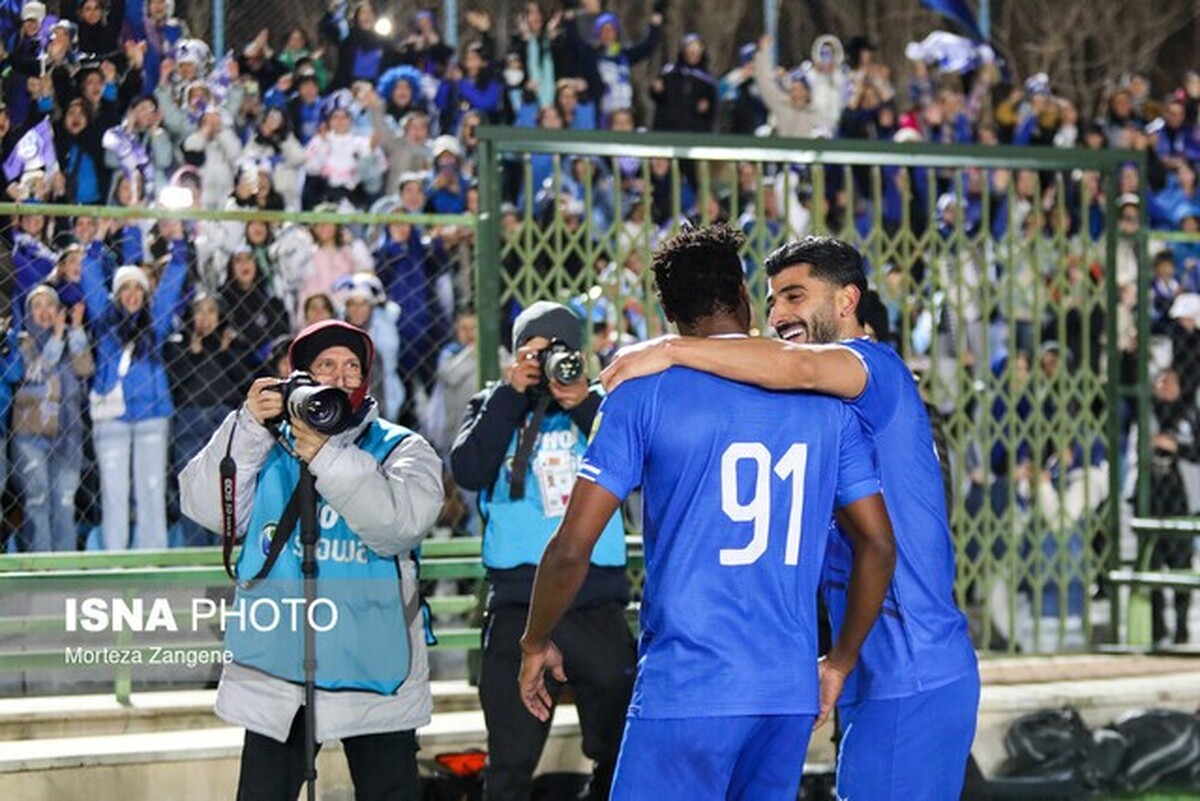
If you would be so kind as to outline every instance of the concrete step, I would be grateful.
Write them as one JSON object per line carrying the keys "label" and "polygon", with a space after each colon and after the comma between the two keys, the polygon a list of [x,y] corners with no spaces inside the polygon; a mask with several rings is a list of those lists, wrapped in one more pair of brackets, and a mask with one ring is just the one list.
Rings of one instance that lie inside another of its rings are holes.
{"label": "concrete step", "polygon": [[[214,691],[137,693],[129,707],[119,706],[109,695],[0,700],[0,797],[33,801],[110,798],[131,801],[142,798],[213,799],[233,797],[243,731],[223,724],[210,713]],[[984,682],[974,753],[986,775],[993,773],[1004,757],[1003,736],[1014,719],[1039,708],[1075,705],[1089,725],[1102,726],[1133,709],[1153,707],[1195,710],[1200,694],[1200,662],[1189,658],[1136,655],[1080,655],[986,659],[980,667]],[[423,761],[441,752],[486,747],[486,732],[474,689],[462,681],[433,682],[437,711],[431,724],[419,732]],[[539,771],[586,771],[589,765],[581,753],[574,707],[565,704],[558,712]],[[335,744],[321,755],[321,797],[333,801],[352,798],[346,766]],[[807,756],[810,764],[832,763],[831,726],[815,733]]]}
{"label": "concrete step", "polygon": [[[36,740],[53,738],[135,734],[218,727],[224,725],[212,712],[216,691],[212,690],[134,692],[129,706],[118,703],[113,695],[70,695],[0,699],[0,741]],[[478,709],[478,690],[464,681],[447,680],[431,682],[435,714]]]}
{"label": "concrete step", "polygon": [[[61,737],[0,743],[0,797],[26,801],[95,801],[169,798],[184,801],[232,798],[235,794],[243,729],[221,725],[199,729],[165,730],[108,736]],[[481,711],[459,711],[440,713],[418,733],[423,763],[437,754],[484,747],[487,740]],[[581,754],[577,715],[573,706],[565,705],[558,710],[537,772],[588,772],[591,763]],[[349,774],[338,743],[332,743],[321,751],[318,763],[320,797],[326,801],[350,801],[353,797]]]}

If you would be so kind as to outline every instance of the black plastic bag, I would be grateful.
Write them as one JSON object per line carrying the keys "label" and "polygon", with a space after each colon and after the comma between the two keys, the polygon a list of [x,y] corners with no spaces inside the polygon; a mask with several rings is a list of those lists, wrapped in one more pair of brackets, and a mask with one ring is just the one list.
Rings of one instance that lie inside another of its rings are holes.
{"label": "black plastic bag", "polygon": [[1096,746],[1091,733],[1075,708],[1041,710],[1021,717],[1012,724],[1005,736],[1005,745],[1008,757],[1000,770],[1001,775],[1007,776],[1064,778],[1072,776],[1087,780],[1098,773],[1091,763]]}
{"label": "black plastic bag", "polygon": [[1189,783],[1200,771],[1200,718],[1193,714],[1171,710],[1152,709],[1132,712],[1123,716],[1109,727],[1122,735],[1128,743],[1119,777],[1121,788],[1131,790],[1143,790],[1159,783],[1184,781]]}

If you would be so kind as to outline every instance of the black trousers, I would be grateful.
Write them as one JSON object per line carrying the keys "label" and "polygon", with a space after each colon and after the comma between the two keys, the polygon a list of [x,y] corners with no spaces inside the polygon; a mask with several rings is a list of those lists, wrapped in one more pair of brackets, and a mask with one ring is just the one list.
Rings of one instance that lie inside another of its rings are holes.
{"label": "black trousers", "polygon": [[[416,759],[417,746],[414,730],[346,737],[342,741],[355,791],[355,801],[419,801],[419,783]],[[247,730],[244,742],[238,786],[238,801],[296,801],[304,781],[304,707],[294,717],[286,743]]]}
{"label": "black trousers", "polygon": [[[1175,569],[1187,569],[1191,566],[1194,549],[1192,538],[1163,537],[1157,538],[1151,555],[1150,564],[1152,570],[1160,570],[1165,567]],[[1176,621],[1176,626],[1173,639],[1175,643],[1181,644],[1189,642],[1188,616],[1190,612],[1191,598],[1191,591],[1186,589],[1172,589]],[[1152,636],[1155,643],[1168,638],[1169,634],[1165,618],[1166,603],[1163,590],[1152,590],[1151,595],[1152,619]]]}
{"label": "black trousers", "polygon": [[[596,763],[590,788],[590,799],[608,799],[636,669],[636,645],[625,619],[624,604],[615,602],[568,613],[554,630],[553,639],[564,655],[564,667],[580,718],[583,753]],[[487,801],[529,801],[533,775],[551,726],[536,719],[524,707],[519,697],[518,682],[521,654],[518,641],[524,630],[528,607],[502,607],[490,613],[484,627],[482,663],[480,677],[480,697],[488,732],[488,761],[484,796]],[[548,686],[555,701],[562,687],[548,679]]]}

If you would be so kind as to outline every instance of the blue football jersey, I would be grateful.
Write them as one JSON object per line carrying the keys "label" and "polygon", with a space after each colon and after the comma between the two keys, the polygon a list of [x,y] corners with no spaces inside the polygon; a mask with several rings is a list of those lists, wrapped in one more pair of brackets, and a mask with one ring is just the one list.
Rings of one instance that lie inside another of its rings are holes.
{"label": "blue football jersey", "polygon": [[832,512],[880,490],[874,458],[857,418],[842,401],[824,397],[774,393],[682,368],[673,368],[663,373],[623,384],[603,403],[579,474],[622,498],[639,486],[643,489],[645,566],[638,675],[628,715],[649,718],[777,714],[814,714],[818,709],[816,598]]}
{"label": "blue football jersey", "polygon": [[[863,646],[858,664],[846,684],[839,702],[848,703],[867,698],[897,698],[945,685],[978,671],[965,617],[954,599],[955,552],[947,520],[942,475],[934,445],[930,421],[911,371],[892,348],[863,338],[842,343],[861,358],[869,375],[863,393],[849,404],[860,419],[867,436],[873,440],[887,508],[893,527],[897,551],[896,570],[880,615]],[[846,604],[846,590],[852,558],[850,543],[834,524],[828,548],[822,589],[835,634],[840,628]]]}

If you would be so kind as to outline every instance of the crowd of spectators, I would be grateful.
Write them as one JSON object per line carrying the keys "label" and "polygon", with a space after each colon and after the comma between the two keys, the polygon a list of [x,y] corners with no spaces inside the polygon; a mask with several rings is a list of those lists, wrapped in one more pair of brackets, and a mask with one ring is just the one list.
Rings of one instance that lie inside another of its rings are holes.
{"label": "crowd of spectators", "polygon": [[[190,34],[169,0],[28,0],[0,6],[0,151],[7,199],[35,203],[240,210],[460,214],[478,211],[477,128],[483,124],[582,130],[654,131],[1143,151],[1148,167],[1126,166],[1115,186],[1088,172],[885,170],[878,193],[867,170],[826,170],[824,214],[833,230],[936,231],[947,246],[923,269],[968,292],[985,280],[1013,283],[1015,300],[1001,319],[969,298],[923,298],[885,259],[871,265],[901,351],[918,363],[966,368],[1034,387],[991,414],[1000,426],[1029,413],[1083,357],[1099,371],[1105,330],[1094,303],[1103,247],[1071,244],[1080,257],[1067,266],[1047,263],[1053,242],[1094,243],[1110,232],[1135,233],[1145,217],[1155,230],[1200,232],[1196,161],[1200,156],[1200,73],[1156,93],[1142,74],[1115,75],[1095,119],[1080,114],[1089,99],[1056,96],[1052,76],[1013,76],[988,48],[940,31],[910,45],[904,65],[883,64],[867,39],[822,36],[794,69],[767,35],[729,54],[713,53],[695,32],[666,43],[660,12],[632,31],[596,0],[520,4],[509,42],[498,42],[490,15],[468,11],[462,44],[452,49],[432,12],[419,12],[394,34],[382,35],[371,3],[334,2],[315,31],[277,26],[224,55]],[[130,494],[135,502],[133,545],[165,545],[176,514],[171,480],[257,374],[280,373],[288,336],[306,324],[338,315],[370,332],[378,347],[372,390],[387,417],[418,427],[444,449],[472,386],[474,235],[471,226],[104,221],[85,214],[66,218],[29,213],[2,233],[12,257],[5,276],[12,321],[0,362],[0,404],[23,513],[20,548],[70,549],[82,523],[74,499],[89,460],[101,465],[103,547],[128,547]],[[725,184],[700,180],[701,164],[637,159],[554,158],[537,154],[507,165],[502,183],[506,235],[530,218],[578,229],[587,213],[594,230],[608,232],[602,264],[584,265],[578,251],[556,266],[575,276],[587,269],[637,300],[645,249],[683,218],[728,220],[764,242],[805,233],[814,214],[811,176],[790,165],[737,164]],[[1151,302],[1158,366],[1176,370],[1189,403],[1200,383],[1200,358],[1189,360],[1200,314],[1200,244],[1180,241],[1156,255]],[[1065,450],[1028,446],[975,456],[966,473],[969,509],[1008,504],[1008,481],[1058,480],[1056,470],[1107,461],[1092,442],[1078,441]],[[622,342],[649,334],[650,302],[588,305],[595,355],[603,363]],[[1133,359],[1137,261],[1132,245],[1122,239],[1118,272],[1120,348]],[[180,522],[171,544],[210,544],[213,535]],[[665,53],[665,65],[639,83],[632,68]],[[123,386],[123,414],[105,420],[114,386]],[[1105,222],[1105,197],[1117,195],[1121,218]],[[967,346],[935,358],[930,341]],[[933,404],[951,412],[956,398],[934,391]],[[505,308],[503,342],[519,308]],[[987,339],[993,363],[974,364]],[[981,233],[991,247],[965,246]],[[1081,409],[1048,409],[1061,418]]]}

